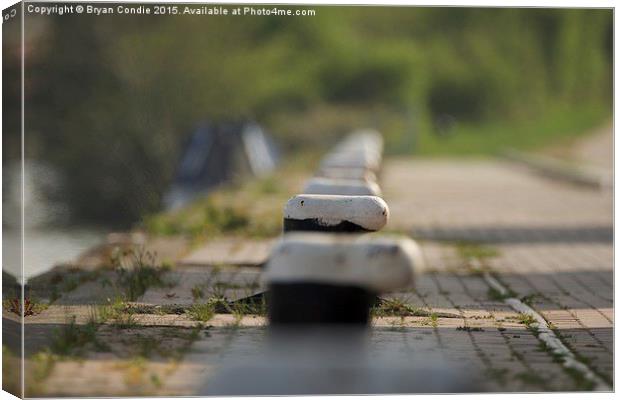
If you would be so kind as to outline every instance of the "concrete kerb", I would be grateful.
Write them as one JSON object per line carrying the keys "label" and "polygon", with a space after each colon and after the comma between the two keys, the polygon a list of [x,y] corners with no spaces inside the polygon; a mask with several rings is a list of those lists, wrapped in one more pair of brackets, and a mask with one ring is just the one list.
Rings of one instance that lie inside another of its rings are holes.
{"label": "concrete kerb", "polygon": [[[579,361],[573,353],[562,342],[548,324],[544,317],[519,299],[510,297],[503,301],[516,311],[523,314],[532,317],[535,322],[535,327],[538,332],[538,339],[542,341],[551,352],[561,358],[562,364],[565,368],[576,370],[587,380],[593,384],[594,390],[601,391],[611,391],[612,389],[585,364]],[[509,295],[508,290],[496,279],[490,273],[485,272],[483,276],[488,285],[504,297]]]}

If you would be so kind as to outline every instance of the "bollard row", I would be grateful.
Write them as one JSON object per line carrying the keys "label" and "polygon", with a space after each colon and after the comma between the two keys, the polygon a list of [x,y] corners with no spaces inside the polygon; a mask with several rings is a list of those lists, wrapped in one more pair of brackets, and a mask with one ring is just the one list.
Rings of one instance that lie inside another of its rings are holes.
{"label": "bollard row", "polygon": [[309,180],[303,190],[303,193],[308,194],[344,195],[367,196],[381,196],[381,190],[379,186],[376,182],[363,180],[314,177]]}
{"label": "bollard row", "polygon": [[382,237],[365,234],[379,231],[388,223],[389,207],[381,197],[381,190],[376,180],[382,161],[383,140],[378,132],[371,130],[353,132],[322,159],[317,175],[306,183],[303,192],[289,199],[284,208],[283,228],[284,236],[272,252],[263,277],[269,289],[269,318],[272,325],[338,323],[368,324],[371,308],[380,294],[410,286],[413,282],[414,272],[423,261],[416,242],[406,237]]}
{"label": "bollard row", "polygon": [[321,162],[316,176],[331,179],[336,179],[359,180],[367,182],[377,182],[376,173],[379,171],[382,159],[383,143],[382,136],[377,131],[371,130],[361,130],[353,133],[335,147],[334,150],[327,154]]}

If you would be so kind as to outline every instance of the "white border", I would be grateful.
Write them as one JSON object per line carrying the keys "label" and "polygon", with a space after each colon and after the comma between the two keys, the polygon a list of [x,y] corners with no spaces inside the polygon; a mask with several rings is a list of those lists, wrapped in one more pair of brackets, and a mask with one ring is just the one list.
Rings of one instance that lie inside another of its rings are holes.
{"label": "white border", "polygon": [[[584,1],[570,0],[566,1],[554,0],[523,1],[509,0],[498,1],[482,0],[458,1],[452,0],[428,1],[389,0],[391,1],[369,0],[362,1],[348,0],[329,1],[323,0],[308,1],[294,0],[264,0],[242,1],[228,0],[214,1],[186,2],[176,0],[164,2],[153,0],[146,0],[141,3],[193,3],[216,4],[279,4],[302,5],[365,5],[388,6],[392,5],[411,6],[437,6],[460,7],[536,7],[569,8],[615,8],[615,2],[610,0],[596,0]],[[558,393],[528,394],[516,393],[498,395],[486,394],[458,395],[460,399],[498,398],[521,399],[556,399],[560,400],[613,398],[610,394],[586,392],[587,393]],[[614,12],[614,138],[615,136],[615,117],[618,113],[619,107],[615,100],[618,96],[619,89],[615,84],[615,78],[618,67],[615,61],[615,56],[620,36],[615,28],[615,9]],[[372,396],[372,398],[385,399],[397,397],[424,400],[443,398],[450,395],[392,395],[388,396]],[[618,198],[615,191],[619,184],[614,162],[614,211],[618,208]],[[618,382],[618,355],[614,353],[614,382]],[[17,3],[16,1],[6,0],[0,0],[2,10]],[[243,400],[264,399],[281,399],[278,397],[244,397]],[[0,390],[0,399],[14,399],[15,397]],[[362,396],[338,396],[338,399],[345,400],[358,399]],[[620,280],[614,272],[614,288],[618,288]],[[326,396],[313,396],[312,399],[320,400],[334,398]],[[618,151],[620,146],[614,139],[614,156]],[[618,216],[614,213],[614,228],[619,220]],[[97,3],[102,1],[80,2],[70,1],[76,3]],[[614,307],[614,321],[617,320],[617,311]],[[618,336],[614,331],[614,345]],[[125,1],[129,3],[139,3],[139,1]],[[3,101],[0,96],[0,110]],[[2,150],[2,144],[0,140],[0,154]],[[614,254],[616,242],[614,234]],[[164,396],[156,399],[169,399]],[[216,398],[230,400],[231,396],[226,398]],[[0,207],[0,219],[3,214]],[[0,93],[3,87],[0,82]],[[614,255],[614,271],[616,264]],[[0,29],[0,42],[2,37]],[[2,190],[0,185],[0,196]],[[0,232],[0,241],[2,237]]]}

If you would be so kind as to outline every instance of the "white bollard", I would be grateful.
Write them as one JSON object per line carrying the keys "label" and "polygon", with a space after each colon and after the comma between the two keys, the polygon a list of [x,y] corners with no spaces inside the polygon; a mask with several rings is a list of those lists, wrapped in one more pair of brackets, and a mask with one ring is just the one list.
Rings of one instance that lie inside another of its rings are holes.
{"label": "white bollard", "polygon": [[328,168],[319,168],[316,174],[319,177],[323,177],[333,179],[338,179],[359,180],[369,182],[377,182],[377,178],[376,174],[372,171],[368,170],[364,168],[345,168],[332,167]]}
{"label": "white bollard", "polygon": [[304,194],[342,195],[375,196],[381,196],[381,190],[378,184],[374,182],[366,182],[358,180],[346,179],[333,179],[316,177],[309,180],[303,190]]}
{"label": "white bollard", "polygon": [[269,288],[269,315],[271,323],[368,323],[369,312],[378,294],[411,286],[414,282],[414,271],[423,264],[422,252],[414,241],[405,237],[380,237],[372,235],[342,235],[318,233],[293,233],[287,235],[274,247],[262,278]]}
{"label": "white bollard", "polygon": [[329,153],[324,158],[320,164],[321,169],[338,168],[361,168],[373,171],[379,171],[382,159],[383,141],[381,134],[375,130],[367,129],[353,132],[343,140]]}
{"label": "white bollard", "polygon": [[284,231],[313,231],[346,233],[351,232],[370,232],[380,230],[387,222],[389,215],[388,205],[380,198],[376,196],[315,195],[311,194],[300,194],[289,199],[284,209]]}
{"label": "white bollard", "polygon": [[380,167],[380,157],[372,153],[364,151],[357,151],[353,152],[340,152],[328,154],[321,162],[320,167],[321,169],[332,168],[364,168],[373,171],[378,171]]}

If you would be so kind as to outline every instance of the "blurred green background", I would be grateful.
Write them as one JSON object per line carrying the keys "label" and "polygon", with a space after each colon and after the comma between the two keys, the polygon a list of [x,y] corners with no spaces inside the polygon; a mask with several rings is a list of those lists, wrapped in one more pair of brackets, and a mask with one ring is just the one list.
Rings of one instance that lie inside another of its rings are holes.
{"label": "blurred green background", "polygon": [[201,120],[253,119],[259,122],[276,137],[285,155],[292,157],[301,152],[323,152],[349,129],[367,126],[379,128],[385,136],[387,154],[436,155],[490,155],[504,147],[532,149],[572,138],[612,117],[612,11],[599,9],[511,9],[384,7],[315,7],[316,17],[95,16],[28,17],[26,26],[39,27],[26,47],[27,156],[47,161],[69,177],[63,193],[80,219],[134,221],[160,207],[161,195],[172,178],[183,140]]}

